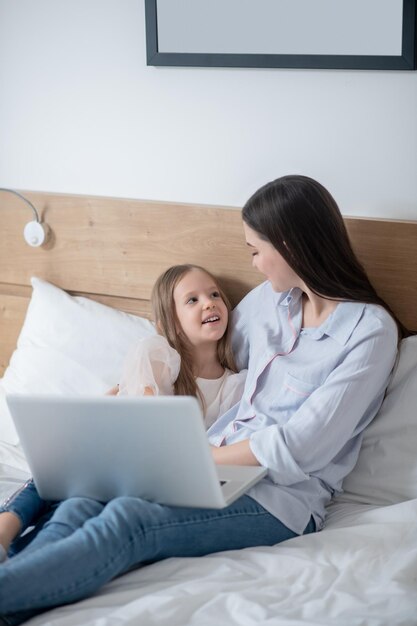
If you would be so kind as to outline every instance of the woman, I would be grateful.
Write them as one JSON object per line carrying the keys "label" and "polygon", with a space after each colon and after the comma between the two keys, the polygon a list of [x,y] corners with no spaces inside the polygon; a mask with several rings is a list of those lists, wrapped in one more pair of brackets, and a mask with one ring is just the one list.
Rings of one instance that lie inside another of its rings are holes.
{"label": "woman", "polygon": [[396,356],[399,334],[404,330],[374,290],[352,250],[339,209],[330,194],[318,182],[303,176],[286,176],[264,186],[251,197],[243,209],[244,232],[255,265],[268,280],[248,294],[235,310],[233,321],[233,342],[239,367],[249,367],[243,398],[208,430],[216,463],[255,464],[266,466],[269,475],[230,506],[221,510],[171,508],[135,498],[117,498],[106,505],[83,498],[62,503],[31,545],[0,567],[0,611],[6,624],[20,624],[29,614],[88,596],[112,578],[140,564],[175,556],[196,556],[229,549],[272,544],[320,529],[324,523],[325,507],[357,460],[363,431],[379,410]]}

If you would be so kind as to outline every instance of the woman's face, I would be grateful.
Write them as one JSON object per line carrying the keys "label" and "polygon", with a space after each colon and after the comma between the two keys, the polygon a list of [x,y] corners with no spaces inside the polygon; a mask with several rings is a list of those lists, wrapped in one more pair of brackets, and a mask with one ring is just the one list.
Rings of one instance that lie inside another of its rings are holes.
{"label": "woman's face", "polygon": [[260,238],[257,232],[252,229],[245,223],[243,223],[246,241],[252,253],[252,263],[255,268],[263,274],[270,282],[275,292],[284,292],[294,287],[298,287],[302,288],[303,284],[300,278],[288,264],[282,256],[271,243]]}

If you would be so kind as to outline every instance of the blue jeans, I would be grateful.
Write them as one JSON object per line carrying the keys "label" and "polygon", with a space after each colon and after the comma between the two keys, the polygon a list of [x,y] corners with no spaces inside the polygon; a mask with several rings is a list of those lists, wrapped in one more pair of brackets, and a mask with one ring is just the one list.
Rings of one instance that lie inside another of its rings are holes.
{"label": "blue jeans", "polygon": [[7,512],[12,512],[19,518],[21,525],[21,533],[25,532],[29,527],[34,526],[32,530],[14,541],[9,550],[9,556],[13,556],[23,549],[36,535],[46,522],[52,515],[59,503],[50,501],[43,500],[39,495],[32,479],[30,479],[16,492],[6,499],[0,507],[0,513]]}
{"label": "blue jeans", "polygon": [[[18,624],[35,614],[51,607],[76,601],[91,595],[111,579],[141,564],[158,561],[170,557],[194,557],[221,551],[239,549],[253,546],[272,545],[297,536],[250,497],[245,495],[223,510],[170,507],[131,497],[119,497],[105,504],[86,498],[72,498],[60,503],[49,521],[26,548],[0,566],[0,613],[5,624]],[[312,518],[304,532],[309,533],[316,529]]]}

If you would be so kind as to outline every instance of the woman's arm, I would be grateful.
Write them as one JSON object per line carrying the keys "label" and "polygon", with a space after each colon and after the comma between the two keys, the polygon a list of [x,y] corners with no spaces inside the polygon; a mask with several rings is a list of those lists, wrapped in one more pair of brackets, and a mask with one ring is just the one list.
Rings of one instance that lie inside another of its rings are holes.
{"label": "woman's arm", "polygon": [[260,464],[250,449],[249,443],[249,439],[236,443],[219,447],[211,446],[212,454],[216,464],[237,465],[244,465],[259,466]]}
{"label": "woman's arm", "polygon": [[341,361],[328,376],[324,383],[313,391],[286,422],[274,424],[252,432],[250,436],[250,448],[262,466],[267,467],[272,481],[282,485],[289,485],[306,480],[312,475],[318,475],[327,467],[334,463],[333,475],[337,473],[337,464],[345,462],[337,457],[342,453],[342,459],[357,455],[360,435],[376,414],[382,402],[397,352],[397,329],[393,322],[368,333],[364,333],[356,338]]}

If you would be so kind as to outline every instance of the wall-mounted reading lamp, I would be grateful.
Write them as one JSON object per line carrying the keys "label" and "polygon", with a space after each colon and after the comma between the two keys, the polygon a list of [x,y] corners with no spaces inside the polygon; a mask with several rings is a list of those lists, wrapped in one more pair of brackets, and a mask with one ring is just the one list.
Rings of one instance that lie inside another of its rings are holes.
{"label": "wall-mounted reading lamp", "polygon": [[24,239],[31,247],[38,247],[42,245],[46,242],[48,235],[48,226],[40,221],[38,212],[32,203],[20,193],[12,189],[6,188],[0,188],[0,192],[5,192],[13,194],[22,200],[32,209],[35,219],[32,221],[27,223],[24,229]]}

